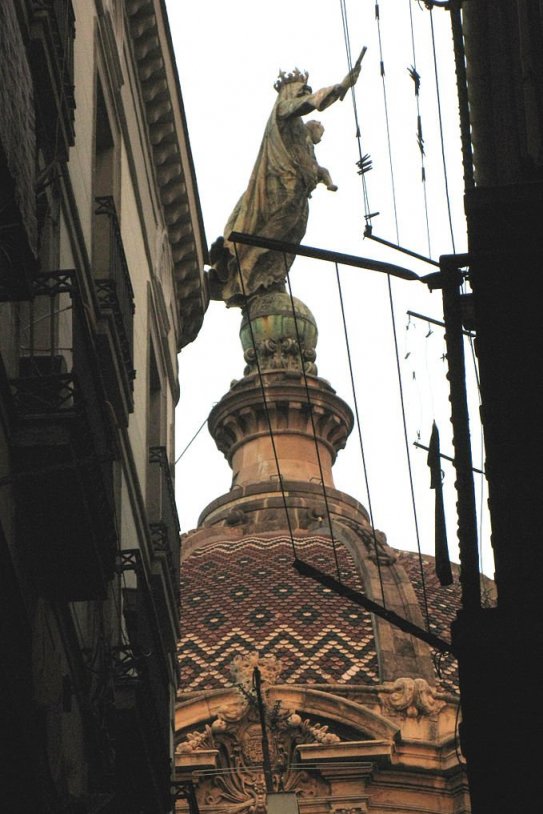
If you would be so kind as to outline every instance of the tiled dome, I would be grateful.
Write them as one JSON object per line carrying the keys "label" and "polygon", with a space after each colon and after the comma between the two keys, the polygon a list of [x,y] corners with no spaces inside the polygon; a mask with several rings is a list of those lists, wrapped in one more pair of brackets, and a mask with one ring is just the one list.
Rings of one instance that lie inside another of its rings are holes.
{"label": "tiled dome", "polygon": [[[254,535],[236,540],[220,539],[195,550],[183,563],[181,574],[181,637],[179,645],[180,692],[215,689],[232,685],[229,667],[235,655],[259,651],[262,655],[273,654],[282,661],[281,683],[358,685],[379,683],[378,656],[371,614],[309,578],[302,577],[292,566],[294,555],[289,536]],[[460,604],[460,589],[456,567],[454,584],[446,588],[440,586],[434,573],[432,557],[423,556],[422,563],[431,632],[448,639],[450,625]],[[329,537],[315,535],[296,540],[296,553],[299,558],[332,575],[337,573],[336,557]],[[403,567],[414,588],[423,614],[426,619],[419,557],[413,552],[398,552],[397,565]],[[343,545],[335,544],[341,580],[358,591],[363,589],[350,554]],[[443,689],[455,692],[457,687],[456,661],[448,655],[436,659],[436,675]]]}
{"label": "tiled dome", "polygon": [[[372,529],[366,510],[356,500],[335,489],[331,468],[353,425],[352,412],[327,382],[315,375],[312,358],[292,364],[291,308],[281,305],[283,294],[262,294],[251,306],[255,321],[249,345],[246,336],[246,361],[259,359],[258,375],[250,368],[212,410],[208,429],[233,469],[231,491],[213,501],[202,513],[198,529],[185,537],[181,581],[180,694],[231,687],[230,666],[235,656],[259,651],[262,656],[273,655],[283,663],[279,683],[297,685],[344,686],[347,693],[357,686],[366,689],[401,679],[421,679],[449,692],[457,689],[456,661],[451,656],[434,654],[427,643],[391,623],[383,616],[373,617],[368,611],[292,568],[295,557],[340,580],[419,629],[425,626],[442,640],[447,640],[461,600],[456,568],[454,585],[442,589],[434,573],[433,558],[390,549],[382,532]],[[334,528],[335,547],[329,529]],[[290,538],[293,529],[296,552]]]}
{"label": "tiled dome", "polygon": [[[261,654],[272,653],[283,663],[282,683],[372,683],[379,679],[375,644],[370,613],[351,604],[321,585],[299,575],[292,567],[293,549],[288,536],[272,537],[246,537],[238,542],[217,542],[193,553],[182,567],[180,664],[181,672],[180,690],[208,689],[231,685],[229,666],[235,655],[259,650]],[[327,572],[335,571],[336,566],[331,542],[328,538],[315,536],[296,543],[297,555]],[[344,547],[337,547],[341,575],[350,585],[360,589],[352,560]]]}

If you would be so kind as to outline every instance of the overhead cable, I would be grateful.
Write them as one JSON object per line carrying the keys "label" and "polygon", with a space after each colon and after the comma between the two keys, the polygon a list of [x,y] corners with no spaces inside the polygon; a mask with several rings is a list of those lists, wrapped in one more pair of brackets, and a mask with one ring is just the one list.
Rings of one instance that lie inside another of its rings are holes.
{"label": "overhead cable", "polygon": [[343,295],[338,265],[336,261],[335,265],[337,285],[341,311],[349,369],[355,415],[363,468],[368,504],[368,510],[370,518],[371,528],[373,539],[375,558],[377,566],[381,592],[383,606],[386,607],[385,593],[377,542],[369,482],[364,445],[363,441],[356,389],[353,370],[344,304]]}
{"label": "overhead cable", "polygon": [[412,4],[412,0],[407,0],[409,7],[412,50],[413,66],[409,69],[409,73],[414,82],[414,89],[416,102],[417,120],[417,142],[419,147],[421,163],[421,180],[423,192],[425,220],[428,250],[428,255],[432,256],[429,218],[426,180],[425,153],[420,104],[420,93],[421,77],[417,70],[416,50]]}
{"label": "overhead cable", "polygon": [[301,339],[290,279],[286,255],[284,252],[283,257],[285,268],[287,285],[295,328],[297,343],[299,352],[300,364],[305,388],[312,431],[322,490],[327,520],[329,528],[335,563],[339,581],[341,582],[341,574],[332,523],[331,515],[322,464],[318,440],[316,430],[315,422],[308,381],[303,358]]}
{"label": "overhead cable", "polygon": [[[363,153],[361,131],[359,123],[356,96],[354,86],[351,86],[351,93],[354,121],[355,121],[357,145],[359,157],[356,163],[358,167],[362,185],[365,219],[367,225],[371,225],[371,220],[377,213],[372,213],[370,209],[366,175],[372,168],[372,163],[369,155]],[[343,35],[347,58],[348,72],[350,73],[353,68],[348,19],[346,4],[346,0],[340,0],[340,6],[342,19]]]}
{"label": "overhead cable", "polygon": [[[417,511],[406,417],[405,403],[399,353],[392,282],[390,275],[387,279],[389,301],[395,353],[396,366],[398,381],[404,440],[415,532],[419,562],[425,614],[427,627],[429,629],[430,623],[426,588]],[[393,158],[386,83],[384,65],[382,37],[379,3],[377,2],[375,8],[375,14],[378,36],[381,67],[381,76],[389,161],[391,188],[393,201],[396,241],[400,245],[399,225],[396,198],[396,187],[395,183]]]}
{"label": "overhead cable", "polygon": [[275,463],[285,512],[287,525],[294,556],[297,557],[292,526],[283,481],[273,430],[262,370],[250,315],[250,308],[247,297],[238,252],[237,245],[234,241],[234,247],[241,289],[247,311],[247,319],[252,343],[255,353],[255,358],[262,395],[263,404]]}

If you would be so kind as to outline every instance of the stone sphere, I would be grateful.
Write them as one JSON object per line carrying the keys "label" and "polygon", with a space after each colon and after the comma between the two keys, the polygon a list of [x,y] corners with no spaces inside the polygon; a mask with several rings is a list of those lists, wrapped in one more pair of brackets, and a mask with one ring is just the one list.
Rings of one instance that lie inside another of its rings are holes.
{"label": "stone sphere", "polygon": [[[289,293],[274,291],[254,298],[244,312],[240,332],[241,342],[244,352],[253,348],[253,340],[257,347],[263,342],[270,340],[279,343],[287,339],[297,342],[299,338],[301,344],[307,351],[314,350],[317,344],[318,332],[315,319],[308,307],[299,299],[293,297],[295,318]],[[248,317],[247,310],[249,311],[252,333]]]}

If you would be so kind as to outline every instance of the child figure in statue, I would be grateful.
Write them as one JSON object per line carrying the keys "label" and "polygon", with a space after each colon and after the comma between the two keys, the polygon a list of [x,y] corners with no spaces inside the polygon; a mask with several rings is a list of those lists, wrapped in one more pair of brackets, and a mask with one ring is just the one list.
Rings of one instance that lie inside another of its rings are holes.
{"label": "child figure in statue", "polygon": [[324,127],[318,120],[311,120],[305,124],[306,129],[309,141],[309,148],[312,153],[315,162],[316,178],[316,183],[323,183],[329,191],[337,191],[338,187],[333,182],[330,174],[328,170],[318,164],[313,147],[321,141],[324,131]]}
{"label": "child figure in statue", "polygon": [[238,202],[226,225],[224,233],[211,247],[210,258],[213,267],[209,277],[212,297],[224,300],[228,306],[244,306],[246,299],[270,289],[284,290],[285,277],[295,257],[266,249],[239,244],[235,248],[228,238],[233,231],[297,244],[301,242],[306,230],[309,210],[308,199],[318,182],[322,181],[331,190],[336,190],[328,172],[317,164],[313,145],[319,141],[324,129],[317,121],[306,125],[301,118],[314,110],[322,111],[338,100],[342,100],[359,77],[363,51],[353,68],[341,82],[314,92],[307,83],[308,74],[297,69],[288,74],[281,72],[274,86],[278,96],[268,121],[247,189]]}

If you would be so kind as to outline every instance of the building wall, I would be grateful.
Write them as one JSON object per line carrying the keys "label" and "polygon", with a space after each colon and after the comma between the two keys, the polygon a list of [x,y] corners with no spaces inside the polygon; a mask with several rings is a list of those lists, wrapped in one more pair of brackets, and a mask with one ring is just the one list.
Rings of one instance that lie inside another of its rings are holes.
{"label": "building wall", "polygon": [[0,238],[0,475],[1,633],[4,666],[0,671],[3,743],[0,753],[0,789],[12,812],[169,811],[170,799],[178,582],[179,530],[173,497],[174,409],[178,394],[177,351],[197,333],[206,305],[202,282],[205,242],[165,13],[159,0],[51,0],[5,0],[0,10],[0,49],[3,78],[0,94],[0,171],[2,206]]}

